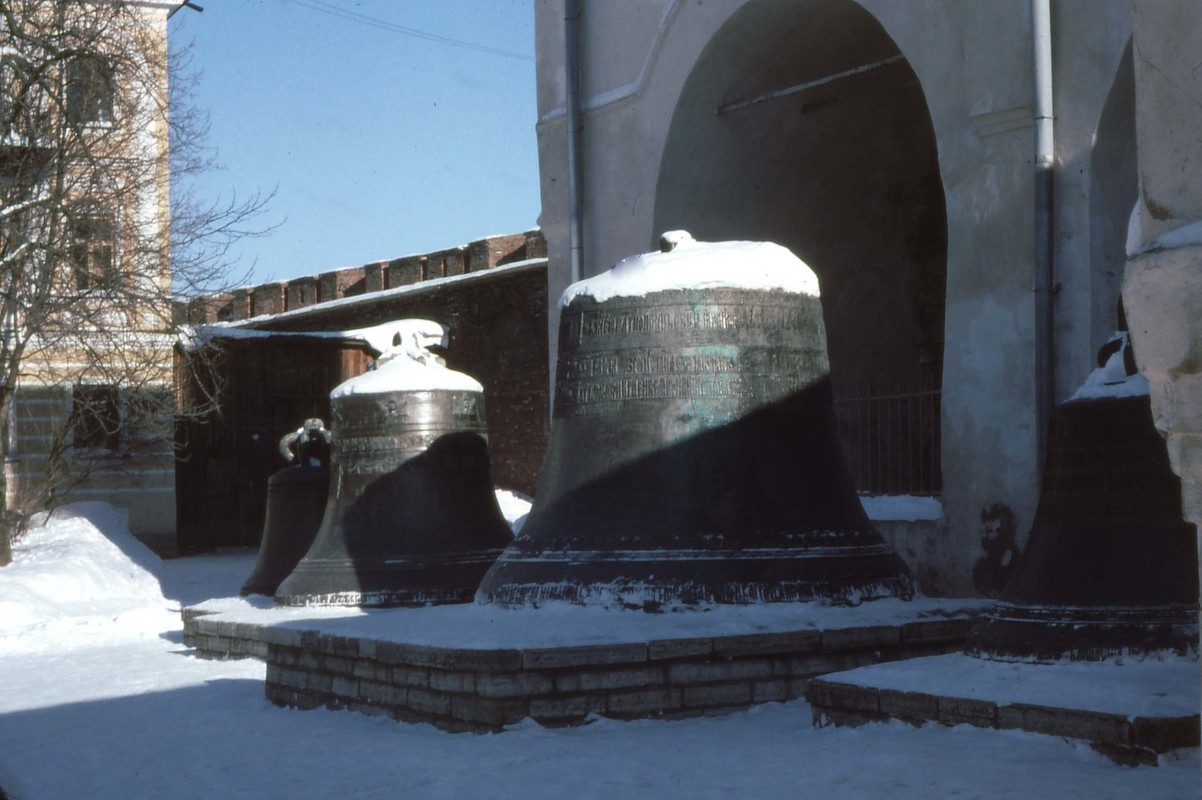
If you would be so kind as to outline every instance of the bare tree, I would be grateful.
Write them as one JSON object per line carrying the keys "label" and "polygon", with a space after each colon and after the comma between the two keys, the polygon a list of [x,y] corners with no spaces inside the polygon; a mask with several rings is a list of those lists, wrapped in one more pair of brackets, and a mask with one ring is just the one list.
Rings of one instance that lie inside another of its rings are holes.
{"label": "bare tree", "polygon": [[[31,512],[52,507],[73,487],[100,474],[162,471],[171,459],[173,300],[179,293],[220,289],[226,273],[228,246],[239,237],[259,233],[252,225],[266,201],[257,195],[246,202],[204,204],[185,189],[170,196],[171,171],[182,177],[213,167],[209,152],[203,145],[207,119],[185,101],[191,84],[186,61],[168,53],[164,13],[150,4],[104,0],[6,0],[0,3],[0,433],[7,461],[0,493],[0,566],[10,560],[8,534],[19,534]],[[26,396],[38,413],[19,414]]]}

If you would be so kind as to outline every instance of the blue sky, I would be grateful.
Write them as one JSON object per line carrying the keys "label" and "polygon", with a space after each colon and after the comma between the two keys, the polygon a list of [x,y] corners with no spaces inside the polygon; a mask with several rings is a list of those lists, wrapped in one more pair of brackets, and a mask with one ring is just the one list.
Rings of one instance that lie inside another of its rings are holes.
{"label": "blue sky", "polygon": [[[539,211],[532,0],[195,0],[205,11],[180,10],[169,23],[172,47],[193,46],[193,63],[203,71],[195,102],[210,113],[210,140],[224,169],[205,175],[194,187],[206,197],[276,190],[267,220],[283,223],[268,237],[244,241],[238,249],[242,271],[253,267],[253,282],[277,280],[458,245],[486,235],[522,231],[536,226]],[[372,18],[386,24],[347,18],[347,14]],[[477,46],[514,54],[483,53]]]}

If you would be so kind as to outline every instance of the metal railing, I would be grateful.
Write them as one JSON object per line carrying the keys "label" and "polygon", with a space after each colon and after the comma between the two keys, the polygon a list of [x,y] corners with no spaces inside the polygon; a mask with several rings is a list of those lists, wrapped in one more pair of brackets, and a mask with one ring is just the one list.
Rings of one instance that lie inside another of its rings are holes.
{"label": "metal railing", "polygon": [[835,387],[834,396],[838,430],[857,490],[862,493],[900,495],[938,495],[941,491],[941,437],[940,432],[941,388],[936,382],[928,385],[915,384],[907,387],[873,387],[856,390],[850,387]]}

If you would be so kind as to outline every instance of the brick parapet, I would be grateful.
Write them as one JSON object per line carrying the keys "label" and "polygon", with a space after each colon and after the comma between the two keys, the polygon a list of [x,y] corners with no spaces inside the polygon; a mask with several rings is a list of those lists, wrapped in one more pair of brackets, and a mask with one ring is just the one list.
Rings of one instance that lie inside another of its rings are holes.
{"label": "brick parapet", "polygon": [[410,256],[392,260],[388,262],[385,272],[385,288],[394,288],[419,283],[424,279],[427,259],[423,256]]}
{"label": "brick parapet", "polygon": [[231,321],[237,321],[247,319],[253,315],[252,310],[252,290],[249,288],[240,288],[231,291],[230,316]]}
{"label": "brick parapet", "polygon": [[190,299],[179,314],[191,324],[205,324],[279,313],[347,297],[415,284],[427,280],[481,271],[532,258],[546,258],[546,243],[541,231],[534,229],[523,233],[486,237],[459,247],[335,270],[282,282],[273,282]]}
{"label": "brick parapet", "polygon": [[515,234],[510,235],[487,237],[470,243],[466,248],[467,272],[474,272],[493,268],[497,266],[534,257],[528,254],[529,247],[527,234]]}
{"label": "brick parapet", "polygon": [[380,291],[385,288],[384,277],[384,268],[387,262],[378,262],[363,265],[364,283],[364,293],[371,293]]}
{"label": "brick parapet", "polygon": [[319,302],[320,284],[318,276],[310,276],[289,280],[285,286],[285,300],[286,310],[290,310],[313,305]]}
{"label": "brick parapet", "polygon": [[467,247],[456,247],[429,253],[426,257],[426,269],[425,276],[427,280],[466,274],[466,260]]}
{"label": "brick parapet", "polygon": [[317,276],[319,286],[318,295],[318,302],[324,302],[357,295],[364,293],[364,267],[351,267],[322,273]]}
{"label": "brick parapet", "polygon": [[285,292],[287,283],[281,282],[272,282],[255,286],[251,290],[251,316],[258,316],[279,314],[286,310]]}
{"label": "brick parapet", "polygon": [[257,656],[267,661],[266,695],[274,703],[301,708],[347,708],[402,720],[429,722],[449,730],[494,731],[528,716],[545,725],[577,724],[594,714],[616,718],[679,717],[720,714],[759,703],[799,699],[813,678],[830,670],[863,666],[904,657],[939,654],[960,649],[970,620],[916,621],[903,633],[903,625],[842,629],[832,638],[813,630],[566,647],[473,649],[428,646],[348,637],[295,628],[249,625],[196,615],[185,620],[185,642],[209,657]]}

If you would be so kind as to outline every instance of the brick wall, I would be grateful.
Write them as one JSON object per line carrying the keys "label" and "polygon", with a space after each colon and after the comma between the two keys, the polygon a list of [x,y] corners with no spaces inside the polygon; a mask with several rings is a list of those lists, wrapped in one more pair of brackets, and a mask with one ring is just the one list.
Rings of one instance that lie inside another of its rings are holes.
{"label": "brick wall", "polygon": [[190,299],[177,315],[192,325],[243,319],[307,307],[332,300],[416,284],[428,280],[483,271],[519,261],[547,257],[546,243],[541,231],[535,229],[524,233],[485,237],[463,246],[330,271],[321,274],[237,289],[232,292]]}
{"label": "brick wall", "polygon": [[317,276],[318,286],[318,302],[324,302],[345,297],[357,296],[365,292],[364,267],[352,267],[323,273]]}

